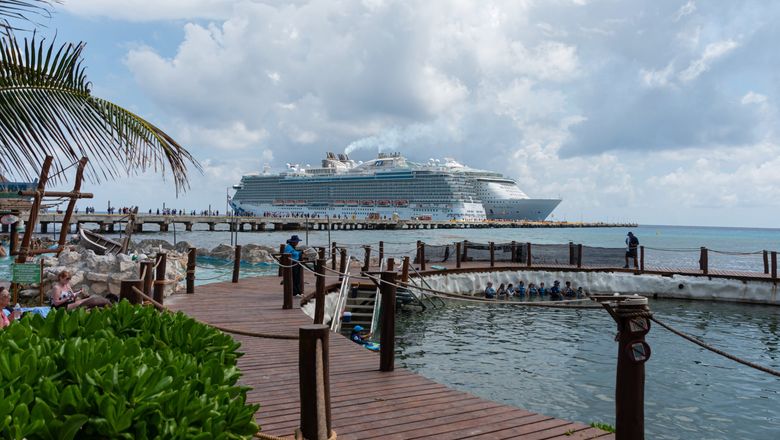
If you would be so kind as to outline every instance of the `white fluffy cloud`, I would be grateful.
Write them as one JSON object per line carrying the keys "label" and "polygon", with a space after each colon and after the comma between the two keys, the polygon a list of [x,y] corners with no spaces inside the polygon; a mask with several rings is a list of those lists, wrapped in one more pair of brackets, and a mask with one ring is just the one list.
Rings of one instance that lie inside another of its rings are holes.
{"label": "white fluffy cloud", "polygon": [[209,158],[211,148],[220,150],[220,162],[235,160],[241,173],[259,156],[278,162],[315,162],[325,150],[345,150],[364,157],[378,150],[400,150],[416,159],[451,155],[473,166],[497,169],[520,179],[521,186],[532,196],[562,196],[565,200],[557,216],[615,217],[626,210],[646,218],[673,205],[693,209],[689,222],[696,222],[695,209],[714,206],[753,206],[761,199],[779,199],[769,164],[778,156],[776,135],[778,79],[773,73],[779,66],[772,43],[780,34],[775,25],[780,7],[768,2],[748,1],[735,5],[687,2],[511,1],[406,2],[387,0],[344,1],[316,0],[282,3],[246,0],[224,1],[201,0],[160,2],[135,0],[119,3],[90,0],[69,0],[66,7],[74,14],[129,20],[186,20],[183,38],[174,54],[155,47],[134,45],[124,56],[125,64],[146,96],[168,116],[181,138]]}

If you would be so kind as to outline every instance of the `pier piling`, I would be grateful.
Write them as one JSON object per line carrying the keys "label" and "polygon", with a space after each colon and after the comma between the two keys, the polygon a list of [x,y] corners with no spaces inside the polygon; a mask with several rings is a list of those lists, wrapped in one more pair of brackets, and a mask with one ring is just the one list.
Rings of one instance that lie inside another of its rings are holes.
{"label": "pier piling", "polygon": [[332,270],[336,270],[337,246],[337,244],[334,240],[331,244],[331,268]]}
{"label": "pier piling", "polygon": [[701,270],[703,274],[708,274],[708,251],[706,247],[701,247],[700,252],[700,270]]}
{"label": "pier piling", "polygon": [[408,256],[404,256],[402,266],[402,270],[401,281],[405,283],[409,282],[409,273],[410,257]]}
{"label": "pier piling", "polygon": [[379,241],[379,259],[380,261],[384,259],[384,243],[383,241]]}
{"label": "pier piling", "polygon": [[195,290],[195,280],[196,260],[196,256],[197,248],[191,246],[188,250],[187,262],[186,283],[186,293],[193,294]]}
{"label": "pier piling", "polygon": [[640,271],[643,272],[645,271],[645,250],[644,246],[640,246]]}
{"label": "pier piling", "polygon": [[242,246],[240,245],[236,245],[235,248],[234,260],[233,264],[232,283],[238,283],[240,271],[241,252]]}
{"label": "pier piling", "polygon": [[768,252],[767,250],[763,250],[762,255],[763,253],[763,272],[764,274],[768,274],[770,273],[769,268],[769,263]]}
{"label": "pier piling", "polygon": [[583,249],[583,245],[581,244],[577,244],[576,249],[576,254],[577,252],[576,258],[576,262],[577,268],[581,268],[582,267]]}
{"label": "pier piling", "polygon": [[139,273],[139,277],[143,279],[143,284],[142,291],[148,296],[152,297],[153,292],[154,268],[154,263],[151,261],[144,261],[140,263]]}
{"label": "pier piling", "polygon": [[461,242],[457,242],[455,243],[456,257],[456,268],[461,268]]}
{"label": "pier piling", "polygon": [[367,245],[362,247],[364,247],[364,263],[362,268],[361,269],[362,272],[367,272],[369,269],[370,263],[370,259],[371,247]]}
{"label": "pier piling", "polygon": [[347,268],[347,251],[345,248],[341,248],[340,251],[340,255],[339,271],[340,273],[339,278],[340,282],[342,280]]}
{"label": "pier piling", "polygon": [[331,416],[329,366],[329,329],[326,325],[317,324],[299,327],[299,382],[300,404],[300,430],[303,437],[308,440],[327,440],[331,435]]}
{"label": "pier piling", "polygon": [[[284,253],[285,247],[286,247],[285,244],[280,244],[279,249],[279,253],[280,255]],[[280,266],[278,270],[278,276],[282,277],[283,275],[283,268]]]}
{"label": "pier piling", "polygon": [[389,257],[387,260],[387,271],[394,271],[394,259],[393,257]]}
{"label": "pier piling", "polygon": [[124,299],[128,300],[132,304],[137,305],[142,304],[142,299],[133,288],[142,289],[143,285],[143,281],[140,279],[130,279],[128,280],[122,280],[120,284],[120,299]]}
{"label": "pier piling", "polygon": [[527,244],[526,242],[527,248],[527,253],[526,257],[527,259],[526,263],[527,267],[532,267],[532,247],[530,242],[528,242]]}
{"label": "pier piling", "polygon": [[282,272],[283,280],[283,309],[293,309],[293,278],[291,254],[283,253],[280,260],[280,268]]}
{"label": "pier piling", "polygon": [[426,268],[425,245],[425,243],[424,242],[420,242],[420,246],[419,250],[420,254],[420,270],[425,272]]}
{"label": "pier piling", "polygon": [[396,272],[385,271],[381,273],[381,281],[380,290],[382,295],[381,302],[382,311],[381,318],[380,351],[380,371],[388,372],[394,370],[395,336],[395,317],[396,295]]}
{"label": "pier piling", "polygon": [[777,252],[772,250],[771,255],[771,277],[773,281],[777,282],[778,277],[777,272]]}
{"label": "pier piling", "polygon": [[164,301],[164,291],[166,279],[167,253],[157,253],[155,265],[156,265],[156,271],[153,292],[153,299],[162,305]]}
{"label": "pier piling", "polygon": [[644,394],[645,372],[644,363],[650,358],[650,347],[645,341],[645,335],[649,332],[650,326],[649,318],[643,315],[649,314],[646,297],[636,297],[619,302],[615,309],[614,316],[618,326],[618,355],[615,392],[616,440],[644,440]]}
{"label": "pier piling", "polygon": [[[315,301],[314,324],[324,324],[325,304],[325,298],[326,294],[325,289],[325,268],[326,262],[325,258],[319,258],[316,262],[316,274],[317,272],[316,280]],[[324,256],[324,248],[322,248],[323,254]]]}
{"label": "pier piling", "polygon": [[467,254],[468,244],[468,240],[463,240],[463,244],[462,255],[461,261],[467,261]]}

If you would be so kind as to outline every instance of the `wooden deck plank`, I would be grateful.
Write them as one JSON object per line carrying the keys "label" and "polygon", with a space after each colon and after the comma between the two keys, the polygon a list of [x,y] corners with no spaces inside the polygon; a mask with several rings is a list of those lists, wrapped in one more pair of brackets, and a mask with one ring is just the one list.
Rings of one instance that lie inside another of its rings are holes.
{"label": "wooden deck plank", "polygon": [[[553,438],[565,428],[579,436],[570,438],[591,438],[606,432],[479,398],[471,394],[451,389],[402,368],[383,373],[378,370],[379,356],[336,334],[330,334],[330,373],[332,424],[340,439],[497,438]],[[176,295],[168,299],[169,306],[205,322],[240,330],[287,335],[297,335],[299,327],[311,323],[311,319],[299,311],[297,298],[293,310],[282,310],[282,295],[278,277],[243,278],[237,285],[227,282],[198,286],[192,295]],[[253,388],[248,393],[248,400],[262,405],[256,416],[263,432],[274,435],[290,435],[299,424],[298,341],[233,335],[242,345],[241,351],[246,354],[237,361],[242,373],[241,383]],[[314,290],[310,279],[305,289]]]}

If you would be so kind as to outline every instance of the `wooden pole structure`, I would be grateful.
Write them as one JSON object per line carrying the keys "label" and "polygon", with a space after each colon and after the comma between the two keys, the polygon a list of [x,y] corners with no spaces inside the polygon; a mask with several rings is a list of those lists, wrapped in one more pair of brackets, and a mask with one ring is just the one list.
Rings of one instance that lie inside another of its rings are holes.
{"label": "wooden pole structure", "polygon": [[489,242],[490,263],[490,267],[494,267],[495,265],[495,245],[493,241]]}
{"label": "wooden pole structure", "polygon": [[516,260],[517,250],[516,241],[512,240],[511,243],[511,261],[512,263],[516,262]]}
{"label": "wooden pole structure", "polygon": [[195,280],[196,260],[196,256],[197,248],[191,246],[188,250],[187,261],[186,284],[186,294],[193,294],[195,291]]}
{"label": "wooden pole structure", "polygon": [[777,252],[772,250],[771,255],[771,277],[773,281],[777,282],[778,277],[777,270]]}
{"label": "wooden pole structure", "polygon": [[574,264],[575,266],[575,255],[574,244],[571,240],[569,243],[569,265],[573,266]]}
{"label": "wooden pole structure", "polygon": [[384,243],[383,241],[379,241],[379,259],[381,262],[384,258]]}
{"label": "wooden pole structure", "polygon": [[156,272],[153,293],[153,299],[162,305],[164,301],[164,292],[166,277],[167,253],[158,253],[156,257]]}
{"label": "wooden pole structure", "polygon": [[456,268],[461,268],[461,242],[457,242],[455,243],[456,255]]}
{"label": "wooden pole structure", "polygon": [[463,240],[462,259],[462,261],[467,261],[467,254],[468,244],[468,240]]}
{"label": "wooden pole structure", "polygon": [[[131,210],[129,214],[129,218],[126,224],[125,230],[125,234],[120,247],[119,253],[126,253],[129,246],[131,237],[135,226],[136,217],[138,212],[138,207],[136,206]],[[176,241],[175,238],[175,223],[174,226],[174,242]]]}
{"label": "wooden pole structure", "polygon": [[770,273],[769,268],[769,263],[768,252],[767,250],[763,250],[763,260],[764,272],[765,274],[769,274]]}
{"label": "wooden pole structure", "polygon": [[363,245],[364,251],[364,263],[362,269],[361,267],[361,271],[366,272],[369,270],[370,263],[370,259],[371,247],[367,245],[365,245],[364,247]]}
{"label": "wooden pole structure", "polygon": [[326,258],[319,258],[316,262],[316,274],[317,272],[316,280],[315,301],[314,324],[324,324],[325,306],[325,295],[326,297],[325,288],[325,272]]}
{"label": "wooden pole structure", "polygon": [[420,254],[420,270],[425,272],[426,268],[425,245],[425,243],[424,242],[420,242],[420,246],[419,250]]}
{"label": "wooden pole structure", "polygon": [[581,268],[582,267],[583,249],[583,245],[581,244],[577,244],[576,249],[577,254],[576,258],[576,262],[577,268]]}
{"label": "wooden pole structure", "polygon": [[640,246],[640,271],[644,272],[645,268],[645,250],[644,246]]}
{"label": "wooden pole structure", "polygon": [[335,241],[331,243],[331,269],[335,271],[337,266],[336,257],[337,259],[337,245]]}
{"label": "wooden pole structure", "polygon": [[9,251],[10,255],[14,256],[18,254],[19,242],[19,238],[18,231],[19,221],[10,224],[10,247]]}
{"label": "wooden pole structure", "polygon": [[141,290],[143,286],[143,281],[140,279],[133,279],[129,280],[122,280],[120,284],[120,299],[124,299],[128,300],[131,304],[138,305],[142,304],[142,300],[141,296],[137,294],[133,288],[134,287]]}
{"label": "wooden pole structure", "polygon": [[61,252],[66,242],[68,233],[70,228],[70,223],[73,212],[80,193],[81,185],[83,179],[84,169],[88,161],[87,157],[82,157],[78,163],[72,194],[76,195],[76,197],[70,197],[61,226],[60,235],[58,241],[58,246],[59,252]]}
{"label": "wooden pole structure", "polygon": [[[285,245],[286,244],[280,244],[279,251],[279,253],[280,255],[284,253]],[[278,270],[278,276],[281,277],[283,276],[283,268],[280,266]]]}
{"label": "wooden pole structure", "polygon": [[283,309],[293,309],[293,278],[291,254],[283,253],[281,256],[281,268],[283,272]]}
{"label": "wooden pole structure", "polygon": [[387,266],[386,264],[387,269],[385,270],[390,271],[394,271],[394,259],[393,257],[389,257],[387,260]]}
{"label": "wooden pole structure", "polygon": [[649,331],[650,323],[647,317],[634,317],[630,315],[647,310],[647,299],[643,297],[627,300],[618,303],[614,313],[618,328],[618,353],[615,394],[616,440],[644,440],[644,394],[645,372],[644,364],[650,356],[650,348],[645,341],[645,334]]}
{"label": "wooden pole structure", "polygon": [[380,346],[380,371],[387,372],[394,370],[395,332],[396,280],[396,272],[383,271],[381,274],[381,281],[380,290],[382,295],[381,302],[381,323]]}
{"label": "wooden pole structure", "polygon": [[421,244],[422,244],[421,240],[417,240],[416,243],[416,249],[415,262],[419,263],[421,260],[422,259],[421,254]]}
{"label": "wooden pole structure", "polygon": [[318,252],[318,259],[324,259],[326,254],[326,248],[324,247],[319,247],[317,248]]}
{"label": "wooden pole structure", "polygon": [[30,243],[32,238],[33,231],[37,222],[37,217],[39,213],[43,196],[48,178],[49,173],[53,160],[53,156],[46,156],[40,174],[37,188],[30,211],[29,217],[26,226],[22,241],[17,253],[16,258],[16,263],[25,263],[28,255]]}
{"label": "wooden pole structure", "polygon": [[[39,275],[40,279],[39,286],[39,306],[43,306],[44,302],[44,284],[45,280],[43,275],[44,265],[44,260],[42,257],[39,261],[40,265],[39,266]],[[0,313],[2,313],[1,310]]]}
{"label": "wooden pole structure", "polygon": [[708,274],[708,252],[706,247],[701,247],[700,252],[700,270],[701,270],[703,274]]}
{"label": "wooden pole structure", "polygon": [[340,273],[339,278],[340,282],[342,280],[347,269],[347,251],[345,248],[341,248],[340,251],[340,255],[339,271]]}
{"label": "wooden pole structure", "polygon": [[152,297],[153,295],[153,283],[155,275],[154,272],[154,262],[150,261],[145,261],[140,263],[140,273],[143,280],[143,286],[142,290],[147,296]]}
{"label": "wooden pole structure", "polygon": [[527,256],[526,254],[527,262],[526,260],[527,267],[532,267],[532,247],[530,242],[528,242],[527,244],[526,242],[527,248]]}
{"label": "wooden pole structure", "polygon": [[408,256],[404,256],[402,266],[402,270],[401,281],[405,283],[409,282],[409,273],[410,257]]}
{"label": "wooden pole structure", "polygon": [[299,328],[299,380],[300,414],[300,428],[303,438],[310,440],[326,440],[331,437],[331,415],[329,369],[329,327],[321,324],[303,326]]}
{"label": "wooden pole structure", "polygon": [[232,283],[238,283],[239,279],[240,271],[241,253],[242,245],[236,245],[235,248],[233,267],[232,278]]}

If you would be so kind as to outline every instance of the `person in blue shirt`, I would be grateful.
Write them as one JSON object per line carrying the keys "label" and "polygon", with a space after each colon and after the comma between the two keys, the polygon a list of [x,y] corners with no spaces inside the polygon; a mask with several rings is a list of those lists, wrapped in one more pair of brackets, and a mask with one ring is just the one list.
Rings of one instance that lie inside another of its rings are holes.
{"label": "person in blue shirt", "polygon": [[538,293],[535,283],[529,283],[528,289],[528,293],[529,297],[532,296],[536,296]]}
{"label": "person in blue shirt", "polygon": [[493,283],[492,282],[488,282],[486,288],[484,292],[485,298],[490,299],[494,299],[496,295],[496,291],[493,287]]}
{"label": "person in blue shirt", "polygon": [[576,297],[577,295],[575,291],[571,286],[571,282],[570,281],[566,281],[562,293],[564,297],[571,298]]}
{"label": "person in blue shirt", "polygon": [[524,297],[526,292],[526,289],[523,280],[519,281],[516,287],[515,288],[515,293],[514,291],[515,296],[520,297]]}
{"label": "person in blue shirt", "polygon": [[369,339],[372,335],[370,333],[366,334],[363,334],[364,328],[360,325],[355,325],[352,330],[350,336],[350,340],[356,343],[363,345],[370,342]]}
{"label": "person in blue shirt", "polygon": [[290,254],[293,261],[292,273],[293,283],[293,295],[297,296],[301,295],[302,287],[302,267],[297,262],[301,261],[301,251],[297,250],[296,247],[301,241],[297,235],[292,235],[290,239],[288,239],[285,247],[283,253]]}
{"label": "person in blue shirt", "polygon": [[558,301],[556,300],[561,300],[563,299],[561,294],[560,283],[558,280],[555,280],[553,285],[550,290],[550,291],[551,300]]}
{"label": "person in blue shirt", "polygon": [[542,297],[547,295],[547,290],[545,287],[545,286],[544,282],[540,282],[540,284],[537,290],[538,290],[539,296]]}

